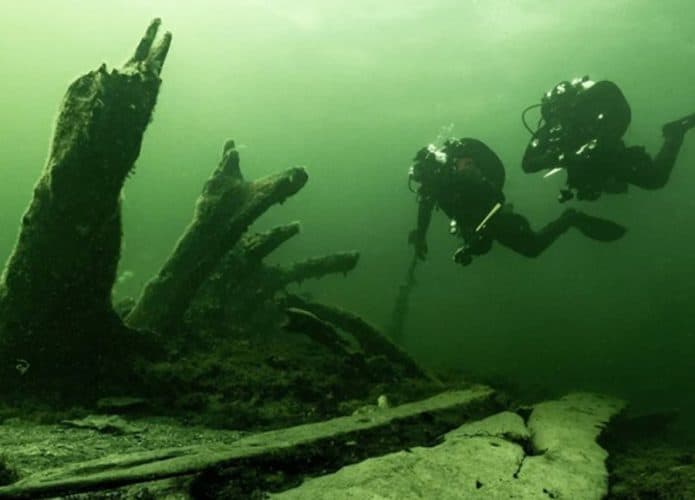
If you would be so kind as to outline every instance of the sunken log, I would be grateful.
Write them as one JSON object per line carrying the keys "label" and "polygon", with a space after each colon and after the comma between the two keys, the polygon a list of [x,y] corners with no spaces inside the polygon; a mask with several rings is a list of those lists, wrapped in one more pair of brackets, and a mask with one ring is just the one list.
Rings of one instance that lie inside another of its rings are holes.
{"label": "sunken log", "polygon": [[[229,445],[200,445],[112,456],[44,471],[27,477],[11,485],[0,487],[0,498],[42,498],[86,492],[106,490],[122,486],[168,478],[195,475],[203,472],[207,473],[194,488],[220,488],[220,482],[226,482],[225,471],[239,467],[259,477],[275,475],[278,470],[294,470],[301,474],[313,475],[325,471],[328,464],[332,471],[345,464],[357,462],[365,458],[413,446],[430,444],[445,432],[469,420],[488,415],[498,409],[494,391],[487,386],[474,386],[464,390],[445,392],[427,399],[380,410],[251,435]],[[207,498],[201,494],[195,498]]]}
{"label": "sunken log", "polygon": [[332,324],[321,319],[312,313],[302,309],[291,307],[285,309],[285,313],[287,320],[283,326],[283,329],[289,332],[300,333],[306,335],[315,342],[324,346],[329,350],[340,357],[344,357],[348,355],[348,342],[342,338],[336,329]]}
{"label": "sunken log", "polygon": [[478,421],[468,423],[444,435],[442,443],[432,447],[420,447],[387,455],[344,467],[336,473],[310,479],[298,487],[269,497],[273,499],[293,500],[297,499],[330,500],[338,498],[396,498],[406,500],[426,498],[525,499],[574,499],[601,500],[608,494],[608,473],[605,462],[608,453],[596,441],[605,425],[622,410],[625,402],[597,394],[573,393],[556,400],[543,402],[535,406],[527,423],[519,414],[506,411]]}
{"label": "sunken log", "polygon": [[310,312],[323,320],[340,328],[354,337],[363,352],[368,356],[383,356],[403,368],[406,375],[417,378],[424,378],[434,382],[440,383],[436,376],[422,367],[405,352],[392,342],[373,325],[355,314],[337,307],[316,302],[308,301],[297,295],[289,294],[285,300],[289,307],[299,308]]}
{"label": "sunken log", "polygon": [[222,258],[237,244],[249,225],[274,204],[281,203],[301,189],[307,181],[307,175],[303,168],[294,168],[254,181],[247,181],[243,179],[239,165],[239,156],[232,140],[225,144],[220,164],[206,183],[196,205],[193,219],[160,271],[145,287],[135,306],[125,319],[130,327],[163,332],[175,327],[182,322],[183,317],[191,302],[204,282],[218,266]]}
{"label": "sunken log", "polygon": [[101,365],[102,356],[113,354],[118,346],[127,344],[122,335],[126,331],[111,307],[111,290],[115,280],[121,245],[121,189],[140,152],[143,135],[151,119],[161,82],[160,74],[171,43],[171,33],[166,33],[155,43],[161,20],[156,19],[151,23],[132,56],[121,68],[108,70],[105,64],[80,77],[69,86],[60,108],[46,164],[34,189],[33,198],[22,219],[18,239],[0,280],[0,380],[9,386],[43,380],[57,380],[59,374],[72,372],[77,377]]}

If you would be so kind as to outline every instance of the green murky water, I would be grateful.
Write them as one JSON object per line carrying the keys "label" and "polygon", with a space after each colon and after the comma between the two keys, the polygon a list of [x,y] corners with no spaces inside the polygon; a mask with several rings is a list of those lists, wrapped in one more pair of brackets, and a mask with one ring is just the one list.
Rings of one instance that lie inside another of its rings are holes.
{"label": "green murky water", "polygon": [[[359,268],[347,279],[331,277],[303,287],[327,302],[339,303],[385,326],[412,252],[405,240],[415,221],[416,203],[406,184],[409,163],[416,149],[434,140],[442,126],[454,123],[453,135],[478,137],[497,151],[507,167],[506,195],[537,227],[557,216],[562,209],[554,199],[563,178],[523,175],[519,166],[528,135],[520,124],[519,112],[559,80],[585,75],[618,82],[632,106],[633,120],[625,141],[657,151],[662,123],[695,110],[695,28],[692,2],[639,0],[556,2],[548,0],[380,1],[148,1],[6,0],[0,7],[0,201],[0,258],[7,258],[16,237],[18,223],[43,164],[55,112],[69,81],[103,61],[120,65],[150,19],[159,15],[174,36],[154,121],[147,132],[135,176],[125,185],[125,242],[118,296],[134,295],[159,266],[189,220],[195,197],[218,159],[226,137],[240,142],[244,174],[251,179],[294,164],[307,165],[311,180],[299,196],[270,211],[258,224],[263,227],[301,219],[304,233],[283,247],[276,257],[280,262],[345,248],[363,252]],[[589,389],[615,392],[644,407],[679,407],[695,411],[692,372],[695,343],[692,304],[695,288],[691,230],[695,216],[695,133],[689,134],[668,187],[651,193],[632,188],[628,194],[573,205],[629,226],[628,236],[613,244],[599,244],[571,232],[538,259],[529,260],[499,246],[467,268],[456,268],[449,258],[458,244],[447,232],[448,220],[436,213],[430,231],[428,261],[419,267],[405,339],[406,349],[433,368],[458,368],[477,376],[510,378],[529,390]]]}

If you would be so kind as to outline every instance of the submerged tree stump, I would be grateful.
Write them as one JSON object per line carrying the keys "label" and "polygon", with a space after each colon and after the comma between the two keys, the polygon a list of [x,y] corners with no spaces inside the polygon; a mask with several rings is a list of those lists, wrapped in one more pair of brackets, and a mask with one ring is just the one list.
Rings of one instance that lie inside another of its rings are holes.
{"label": "submerged tree stump", "polygon": [[0,386],[30,385],[38,380],[44,383],[53,379],[59,384],[62,374],[78,379],[86,371],[97,375],[103,359],[125,344],[123,336],[126,332],[111,307],[111,290],[115,280],[121,242],[120,192],[124,182],[140,152],[143,135],[152,115],[161,81],[159,76],[171,43],[171,34],[166,33],[157,44],[155,40],[160,23],[158,19],[152,22],[131,58],[119,69],[108,70],[105,65],[77,79],[69,88],[60,109],[46,166],[34,189],[34,196],[22,219],[19,237],[0,281]]}
{"label": "submerged tree stump", "polygon": [[[167,380],[177,380],[176,395],[186,386],[201,401],[198,371],[207,374],[206,367],[225,365],[224,374],[216,373],[213,384],[225,378],[230,399],[244,392],[229,388],[240,372],[228,361],[243,350],[239,337],[260,333],[282,345],[288,338],[281,330],[285,287],[290,284],[335,273],[346,274],[358,264],[358,252],[341,252],[298,261],[285,267],[265,264],[264,258],[299,231],[297,222],[264,233],[243,237],[248,227],[270,207],[297,193],[308,182],[306,171],[298,166],[252,182],[242,178],[239,156],[231,140],[224,145],[222,159],[206,183],[196,205],[193,218],[167,260],[131,307],[120,304],[116,314],[110,300],[121,248],[120,192],[139,154],[144,132],[152,116],[161,82],[160,73],[172,39],[168,32],[155,44],[160,20],[151,23],[131,58],[119,69],[108,71],[105,65],[77,79],[69,88],[59,113],[47,164],[35,188],[33,199],[23,218],[19,238],[0,281],[0,393],[4,395],[32,395],[82,403],[135,390],[153,397]],[[340,366],[355,369],[344,379],[334,373],[331,380],[344,380],[341,393],[353,398],[369,390],[368,386],[404,378],[390,369],[389,360],[405,367],[406,376],[418,377],[422,374],[404,353],[392,350],[380,374],[356,372],[367,365],[364,355],[358,359],[336,349],[323,358],[321,349],[307,354],[300,340],[290,347],[300,364],[310,362],[324,371]],[[281,378],[286,374],[273,366],[255,367],[269,378]],[[181,358],[201,364],[186,372]],[[317,391],[306,390],[300,397],[317,397]],[[264,384],[275,387],[277,381],[265,379]],[[203,382],[206,391],[220,392]],[[359,339],[363,330],[351,331]],[[310,337],[317,332],[302,331]]]}
{"label": "submerged tree stump", "polygon": [[224,255],[235,246],[250,224],[274,204],[282,202],[303,187],[309,177],[302,168],[294,168],[250,183],[243,179],[239,166],[239,157],[232,141],[228,141],[224,148],[223,157],[218,167],[207,182],[197,203],[193,220],[177,244],[173,252],[156,277],[147,284],[135,306],[126,318],[127,324],[133,327],[163,332],[180,323],[188,307],[203,283],[215,269]]}

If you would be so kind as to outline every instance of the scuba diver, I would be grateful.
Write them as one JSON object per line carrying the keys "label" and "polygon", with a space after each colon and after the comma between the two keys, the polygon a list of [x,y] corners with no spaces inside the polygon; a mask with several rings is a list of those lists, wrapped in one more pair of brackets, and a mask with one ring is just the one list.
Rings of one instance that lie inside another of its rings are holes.
{"label": "scuba diver", "polygon": [[[560,82],[543,96],[541,102],[528,107],[522,114],[522,122],[532,135],[523,157],[522,168],[527,173],[548,169],[547,177],[564,169],[567,173],[566,187],[559,193],[558,200],[564,202],[575,197],[580,200],[595,200],[603,193],[625,193],[629,184],[648,189],[662,188],[668,180],[687,131],[695,126],[695,113],[666,124],[662,128],[664,143],[653,160],[641,146],[626,146],[622,139],[631,121],[631,110],[623,94],[616,84],[610,81],[593,81],[586,76],[580,79]],[[540,106],[541,117],[535,131],[528,126],[525,119],[526,112]]]}
{"label": "scuba diver", "polygon": [[426,234],[433,210],[438,207],[451,219],[449,232],[462,238],[465,243],[454,253],[453,260],[462,265],[471,264],[473,256],[487,253],[491,248],[494,240],[527,257],[536,257],[571,227],[575,227],[588,237],[602,241],[611,241],[619,238],[625,233],[625,228],[609,221],[592,217],[574,209],[565,210],[561,216],[538,231],[533,231],[527,219],[514,211],[511,205],[505,203],[505,197],[502,190],[505,180],[505,170],[500,158],[486,145],[475,138],[449,139],[439,148],[432,145],[418,150],[409,173],[409,187],[413,192],[412,182],[420,183],[417,192],[419,205],[417,220],[417,228],[410,233],[409,242],[414,245],[417,258],[424,260],[427,253]]}

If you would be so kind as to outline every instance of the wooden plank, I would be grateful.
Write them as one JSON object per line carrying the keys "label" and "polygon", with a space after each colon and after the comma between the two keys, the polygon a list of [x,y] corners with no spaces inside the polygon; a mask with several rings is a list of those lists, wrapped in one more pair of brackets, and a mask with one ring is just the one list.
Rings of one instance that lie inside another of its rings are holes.
{"label": "wooden plank", "polygon": [[[35,498],[114,488],[131,484],[199,473],[205,471],[242,464],[246,467],[280,456],[285,460],[296,460],[310,448],[313,456],[333,453],[336,446],[348,444],[359,451],[350,456],[355,460],[361,460],[370,454],[374,455],[389,452],[389,443],[399,442],[411,435],[416,435],[429,425],[435,434],[452,428],[471,418],[489,414],[496,406],[493,389],[485,386],[474,386],[466,390],[445,392],[427,399],[369,413],[337,418],[327,421],[261,433],[241,439],[232,445],[215,447],[205,446],[193,446],[116,456],[70,465],[30,476],[11,485],[0,488],[0,498]],[[389,441],[388,436],[396,434],[401,438]],[[374,439],[375,434],[384,439]]]}
{"label": "wooden plank", "polygon": [[309,479],[298,487],[271,495],[274,500],[347,500],[361,498],[416,500],[424,498],[441,499],[514,499],[525,500],[548,499],[574,499],[599,500],[607,494],[608,474],[605,464],[606,452],[595,441],[606,423],[623,408],[624,402],[596,394],[574,393],[554,401],[543,402],[535,406],[527,425],[519,414],[503,412],[478,421],[466,424],[448,433],[438,446],[402,451],[371,459],[340,469],[337,473]]}

